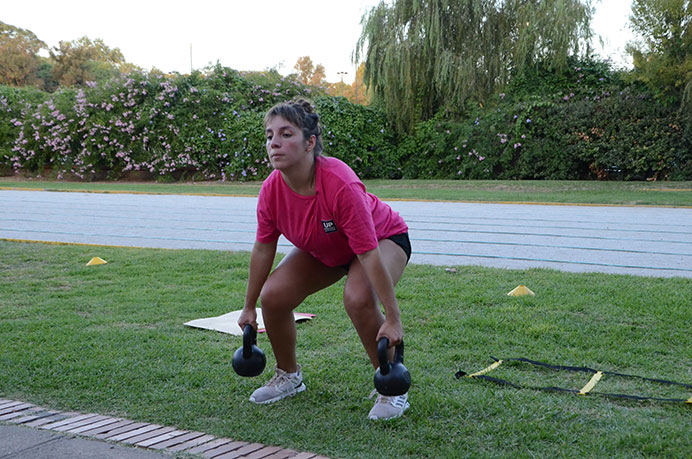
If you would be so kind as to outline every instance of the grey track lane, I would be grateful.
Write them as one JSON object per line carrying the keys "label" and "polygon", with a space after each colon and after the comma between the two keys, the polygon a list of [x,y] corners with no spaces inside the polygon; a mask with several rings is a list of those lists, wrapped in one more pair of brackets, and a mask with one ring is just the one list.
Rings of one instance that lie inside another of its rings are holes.
{"label": "grey track lane", "polygon": [[[403,216],[409,225],[413,249],[412,263],[450,266],[461,265],[479,265],[514,269],[547,268],[575,272],[600,272],[665,277],[692,277],[692,208],[614,207],[432,202],[388,201],[390,205]],[[183,248],[243,251],[250,250],[254,241],[256,198],[176,195],[113,194],[0,190],[0,239],[26,240],[177,249]],[[285,253],[293,246],[282,238],[279,242],[279,251]]]}

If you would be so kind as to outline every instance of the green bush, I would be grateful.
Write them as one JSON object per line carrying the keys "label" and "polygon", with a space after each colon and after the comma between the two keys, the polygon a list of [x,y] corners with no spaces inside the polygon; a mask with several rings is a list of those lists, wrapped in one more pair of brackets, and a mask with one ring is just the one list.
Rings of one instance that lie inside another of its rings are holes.
{"label": "green bush", "polygon": [[[533,152],[545,152],[541,158],[550,158],[544,169],[553,171],[566,168],[561,178],[586,178],[632,180],[689,178],[690,163],[692,159],[692,133],[684,128],[685,123],[680,112],[656,103],[650,94],[639,93],[626,89],[614,95],[607,93],[598,100],[583,100],[568,104],[547,107],[534,113],[534,118],[541,121],[532,126]],[[539,171],[525,166],[526,175],[537,176]]]}
{"label": "green bush", "polygon": [[392,135],[381,112],[373,108],[352,105],[347,100],[327,97],[300,83],[293,76],[283,77],[274,72],[244,74],[217,65],[202,73],[166,78],[161,75],[134,73],[98,83],[90,83],[83,89],[61,89],[52,94],[3,88],[0,99],[0,118],[7,119],[0,132],[0,168],[6,171],[41,173],[47,170],[59,179],[66,177],[87,180],[122,177],[130,174],[162,180],[199,179],[224,180],[262,180],[271,170],[266,153],[262,123],[264,114],[274,104],[300,95],[314,98],[324,119],[326,153],[344,159],[364,178],[395,174],[396,164],[392,159]]}
{"label": "green bush", "polygon": [[629,83],[623,74],[612,70],[606,61],[571,62],[570,71],[558,73],[539,66],[514,77],[506,90],[485,103],[466,106],[464,119],[450,119],[442,113],[418,124],[410,135],[396,136],[381,108],[351,104],[344,98],[332,97],[273,71],[241,73],[218,65],[190,75],[168,77],[137,72],[77,89],[62,89],[50,94],[33,89],[0,87],[0,173],[51,173],[54,177],[87,180],[125,177],[130,175],[161,180],[201,179],[208,180],[262,180],[271,170],[266,153],[262,123],[264,114],[274,104],[300,95],[312,98],[322,118],[325,154],[345,160],[361,178],[512,179],[615,179],[619,180],[668,179],[692,180],[692,114],[659,102],[645,86]]}
{"label": "green bush", "polygon": [[9,87],[0,85],[0,172],[12,170],[13,165],[11,160],[13,156],[12,152],[15,145],[15,140],[18,136],[25,121],[23,121],[31,110],[32,105],[36,105],[43,102],[48,98],[48,94],[32,87],[20,88]]}
{"label": "green bush", "polygon": [[569,72],[558,74],[539,67],[516,76],[505,92],[497,95],[484,106],[468,106],[464,120],[451,120],[440,114],[430,120],[418,123],[414,132],[400,143],[399,150],[402,161],[403,176],[409,178],[510,179],[607,179],[630,180],[657,179],[692,179],[692,132],[689,114],[669,105],[659,104],[646,88],[626,83],[620,74],[611,70],[607,62],[573,62]]}
{"label": "green bush", "polygon": [[397,178],[401,175],[393,131],[386,118],[383,111],[370,107],[350,103],[345,97],[331,97],[323,96],[315,99],[315,104],[320,115],[323,126],[323,138],[325,154],[339,158],[351,166],[356,173],[362,178]]}

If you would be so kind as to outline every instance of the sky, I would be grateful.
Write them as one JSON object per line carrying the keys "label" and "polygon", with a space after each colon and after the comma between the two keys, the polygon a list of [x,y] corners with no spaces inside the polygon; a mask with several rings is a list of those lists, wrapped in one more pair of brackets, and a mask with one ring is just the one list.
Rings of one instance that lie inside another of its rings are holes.
{"label": "sky", "polygon": [[[31,31],[50,47],[57,46],[59,41],[70,41],[86,36],[92,39],[101,38],[109,48],[119,48],[127,61],[148,70],[154,67],[165,72],[188,73],[191,68],[198,69],[217,63],[238,70],[263,70],[275,68],[283,75],[291,73],[298,58],[309,55],[315,65],[321,64],[325,67],[327,81],[352,83],[355,72],[352,56],[361,30],[360,21],[364,13],[377,4],[379,0],[215,0],[122,0],[105,2],[97,0],[0,0],[0,21]],[[603,39],[604,47],[596,45],[596,51],[604,57],[609,57],[618,67],[631,67],[631,61],[624,52],[625,44],[633,38],[627,26],[632,0],[596,0],[592,28]]]}

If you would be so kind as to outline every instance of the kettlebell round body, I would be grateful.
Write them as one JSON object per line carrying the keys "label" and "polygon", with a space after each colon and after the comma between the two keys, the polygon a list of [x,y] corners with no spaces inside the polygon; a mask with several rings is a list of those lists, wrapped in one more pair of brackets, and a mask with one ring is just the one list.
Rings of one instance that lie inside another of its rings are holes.
{"label": "kettlebell round body", "polygon": [[257,376],[262,373],[266,365],[266,358],[264,353],[256,344],[256,330],[249,324],[245,326],[243,336],[243,346],[237,349],[234,354],[232,360],[232,365],[234,370],[238,375],[246,377],[252,377]]}
{"label": "kettlebell round body", "polygon": [[394,361],[390,363],[387,357],[387,351],[389,347],[389,342],[388,338],[382,338],[378,343],[378,357],[380,366],[376,371],[374,377],[374,384],[376,389],[379,394],[387,396],[395,396],[402,395],[408,392],[411,382],[410,373],[404,365],[403,360],[404,345],[402,341],[395,349]]}

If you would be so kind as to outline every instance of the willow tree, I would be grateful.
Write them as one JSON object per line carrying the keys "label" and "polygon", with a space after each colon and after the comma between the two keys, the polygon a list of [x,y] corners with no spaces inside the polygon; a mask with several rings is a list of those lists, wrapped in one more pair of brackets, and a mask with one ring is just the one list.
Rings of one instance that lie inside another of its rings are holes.
{"label": "willow tree", "polygon": [[592,13],[591,0],[395,0],[388,4],[383,1],[364,15],[361,23],[363,27],[354,55],[354,61],[364,60],[366,81],[378,100],[383,102],[390,117],[401,131],[408,129],[417,121],[428,118],[440,110],[453,114],[460,113],[468,100],[482,101],[508,81],[512,73],[541,62],[551,68],[558,69],[566,68],[568,56],[587,53],[591,34],[590,21]]}
{"label": "willow tree", "polygon": [[661,93],[672,103],[682,100],[682,107],[688,110],[692,107],[692,0],[633,0],[630,27],[641,39],[628,45],[627,50],[633,57],[636,78],[646,83],[657,92]]}

